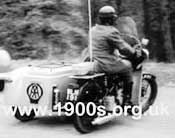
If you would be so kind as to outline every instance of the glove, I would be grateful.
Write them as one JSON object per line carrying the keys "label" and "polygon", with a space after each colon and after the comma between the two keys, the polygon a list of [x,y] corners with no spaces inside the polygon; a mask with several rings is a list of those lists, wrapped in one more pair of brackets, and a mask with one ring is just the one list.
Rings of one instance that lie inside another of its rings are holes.
{"label": "glove", "polygon": [[[136,51],[133,56],[132,60],[131,60],[133,67],[134,70],[138,70],[143,66],[138,67],[145,59],[145,57],[143,53],[143,51],[141,51],[138,55],[138,51]],[[140,53],[141,53],[141,54],[140,55]]]}

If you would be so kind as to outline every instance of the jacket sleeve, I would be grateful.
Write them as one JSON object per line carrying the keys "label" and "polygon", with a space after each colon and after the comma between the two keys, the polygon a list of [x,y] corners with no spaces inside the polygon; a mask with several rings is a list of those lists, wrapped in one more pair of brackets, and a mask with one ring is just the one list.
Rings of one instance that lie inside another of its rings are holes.
{"label": "jacket sleeve", "polygon": [[134,48],[131,47],[128,43],[124,41],[120,35],[118,30],[116,30],[112,32],[109,38],[109,44],[115,48],[116,49],[118,49],[121,54],[127,56],[132,56],[135,52]]}

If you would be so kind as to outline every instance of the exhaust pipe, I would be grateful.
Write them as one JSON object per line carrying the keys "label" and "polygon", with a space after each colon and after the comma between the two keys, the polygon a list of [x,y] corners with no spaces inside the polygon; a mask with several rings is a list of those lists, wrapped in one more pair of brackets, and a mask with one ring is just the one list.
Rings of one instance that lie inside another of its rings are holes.
{"label": "exhaust pipe", "polygon": [[108,123],[108,122],[113,120],[116,119],[117,116],[114,114],[109,114],[109,115],[102,117],[100,117],[96,118],[93,122],[92,120],[92,125],[104,125],[102,124]]}

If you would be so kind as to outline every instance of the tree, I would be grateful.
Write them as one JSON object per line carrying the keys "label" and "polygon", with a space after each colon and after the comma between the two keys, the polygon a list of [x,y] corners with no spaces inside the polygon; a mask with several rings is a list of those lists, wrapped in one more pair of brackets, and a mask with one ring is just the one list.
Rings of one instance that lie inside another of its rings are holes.
{"label": "tree", "polygon": [[[120,16],[129,16],[133,18],[136,21],[139,34],[140,38],[143,37],[150,39],[150,43],[148,47],[150,52],[150,55],[153,60],[159,61],[172,62],[174,58],[175,42],[175,1],[173,0],[99,0],[92,0],[92,13],[93,25],[96,23],[97,19],[98,10],[103,6],[106,5],[110,5],[114,7],[119,15]],[[87,2],[86,0],[86,5],[84,6],[87,6]],[[87,17],[86,15],[86,19],[88,19]]]}
{"label": "tree", "polygon": [[158,56],[159,59],[168,62],[172,62],[174,57],[173,56],[173,48],[171,36],[172,36],[171,33],[170,26],[169,17],[170,13],[168,0],[163,0],[161,1],[162,13],[163,14],[162,17],[163,17],[162,22],[162,26],[161,28],[163,35],[164,42],[162,48],[163,46],[163,52],[162,50],[163,55]]}
{"label": "tree", "polygon": [[169,4],[169,11],[170,9],[169,14],[169,19],[171,34],[171,36],[173,48],[175,51],[175,1],[173,0],[168,0]]}
{"label": "tree", "polygon": [[170,29],[168,19],[167,21],[168,17],[167,0],[161,0],[163,1],[155,0],[143,0],[144,13],[145,19],[145,29],[144,29],[146,36],[150,39],[150,43],[149,48],[151,53],[151,57],[154,59],[158,59],[156,60],[161,61],[171,62],[173,59],[173,49],[172,49]]}

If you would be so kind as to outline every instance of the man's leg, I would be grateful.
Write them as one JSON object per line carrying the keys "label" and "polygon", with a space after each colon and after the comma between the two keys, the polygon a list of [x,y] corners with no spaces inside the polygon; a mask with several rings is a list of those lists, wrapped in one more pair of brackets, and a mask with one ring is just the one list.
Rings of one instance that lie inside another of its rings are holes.
{"label": "man's leg", "polygon": [[124,70],[120,73],[121,77],[123,80],[124,84],[124,88],[123,92],[124,96],[124,105],[132,105],[131,99],[132,97],[132,88],[133,84],[132,73],[132,66],[130,62],[126,60],[122,60],[123,66],[124,66]]}
{"label": "man's leg", "polygon": [[[131,104],[132,88],[133,81],[132,78],[132,66],[131,62],[127,60],[122,59],[118,61],[113,63],[113,65],[107,65],[104,67],[97,63],[97,65],[96,65],[94,70],[97,72],[107,72],[113,74],[119,74],[123,80],[124,82],[124,93],[123,91],[124,97],[124,103],[127,104]],[[105,68],[107,70],[102,70]]]}

